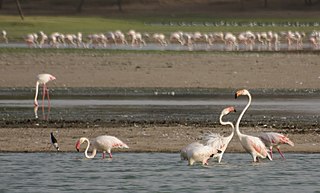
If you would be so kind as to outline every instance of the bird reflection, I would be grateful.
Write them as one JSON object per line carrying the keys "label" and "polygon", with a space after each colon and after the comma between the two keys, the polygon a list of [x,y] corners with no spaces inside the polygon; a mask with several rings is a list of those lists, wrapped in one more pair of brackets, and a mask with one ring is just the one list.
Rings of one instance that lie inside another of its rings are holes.
{"label": "bird reflection", "polygon": [[[45,109],[43,105],[42,107],[42,119],[44,120],[48,120],[49,118],[51,108],[50,105],[47,109],[47,112],[45,112]],[[38,114],[38,110],[39,106],[34,106],[34,114],[36,119],[40,118],[39,117]]]}

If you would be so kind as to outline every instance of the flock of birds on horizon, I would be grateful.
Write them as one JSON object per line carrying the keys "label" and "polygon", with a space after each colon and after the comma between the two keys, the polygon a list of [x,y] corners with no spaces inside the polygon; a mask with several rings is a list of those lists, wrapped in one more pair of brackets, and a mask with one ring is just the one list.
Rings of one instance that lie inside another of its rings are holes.
{"label": "flock of birds on horizon", "polygon": [[[224,49],[228,51],[238,50],[242,49],[252,51],[256,46],[258,50],[272,50],[279,51],[282,43],[287,46],[287,50],[300,50],[304,49],[303,41],[307,41],[311,46],[312,49],[316,50],[320,48],[320,31],[313,31],[307,34],[304,32],[294,31],[285,31],[277,33],[272,31],[262,32],[257,32],[247,31],[236,34],[229,32],[214,32],[210,33],[192,32],[185,32],[181,31],[173,32],[169,35],[168,39],[164,33],[152,33],[154,34],[136,32],[135,30],[129,30],[126,34],[118,30],[105,33],[98,33],[88,34],[85,38],[81,32],[75,34],[64,34],[59,32],[55,32],[48,35],[42,31],[35,33],[26,34],[23,38],[24,42],[31,48],[40,48],[47,47],[58,48],[62,47],[67,48],[107,48],[108,45],[130,45],[134,47],[142,47],[147,45],[147,40],[151,43],[159,44],[161,47],[165,47],[171,44],[176,44],[188,47],[190,50],[198,44],[206,44],[207,49],[216,44],[224,45]],[[3,29],[1,32],[1,38],[5,43],[9,43],[7,32]]]}
{"label": "flock of birds on horizon", "polygon": [[[285,158],[279,147],[282,144],[287,144],[294,147],[294,143],[286,136],[282,134],[274,132],[266,132],[261,134],[257,137],[241,133],[239,127],[241,119],[251,104],[252,98],[248,90],[242,89],[235,92],[235,98],[242,96],[247,96],[249,100],[247,104],[239,116],[235,125],[231,122],[227,121],[226,123],[222,118],[232,112],[236,112],[235,107],[228,107],[222,110],[219,120],[221,125],[230,125],[232,129],[231,135],[225,137],[217,133],[208,133],[203,136],[205,143],[198,142],[194,142],[182,148],[180,152],[181,160],[188,160],[188,165],[192,165],[197,162],[201,162],[204,165],[208,165],[208,160],[213,157],[217,159],[219,163],[221,162],[223,155],[234,135],[236,133],[244,150],[252,156],[253,162],[258,162],[260,158],[267,158],[272,161],[272,150],[275,146],[283,159]],[[116,137],[107,135],[101,135],[90,141],[87,137],[81,137],[76,143],[76,150],[80,151],[81,144],[86,142],[87,146],[84,153],[85,157],[90,159],[95,157],[98,151],[102,151],[102,160],[106,157],[107,152],[112,159],[112,154],[111,152],[112,148],[130,148],[125,143]],[[43,88],[42,106],[44,106],[45,95],[47,97],[49,107],[50,105],[49,91],[46,85],[49,81],[56,80],[54,76],[50,74],[39,74],[37,77],[35,98],[34,99],[34,105],[37,106],[39,105],[37,101],[38,93],[38,88],[41,84]],[[51,132],[51,142],[54,147],[59,150],[57,139],[56,139]],[[91,155],[87,154],[91,144],[93,148]]]}

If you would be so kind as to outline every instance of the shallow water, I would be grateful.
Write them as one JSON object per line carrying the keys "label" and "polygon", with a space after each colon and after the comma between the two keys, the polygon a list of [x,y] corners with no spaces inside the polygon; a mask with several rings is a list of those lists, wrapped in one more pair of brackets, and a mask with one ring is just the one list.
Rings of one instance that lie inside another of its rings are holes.
{"label": "shallow water", "polygon": [[[73,96],[73,99],[52,96],[50,110],[46,101],[45,107],[34,108],[32,99],[10,99],[10,97],[2,97],[0,101],[0,122],[3,127],[10,125],[17,126],[30,126],[30,120],[49,120],[52,122],[59,123],[68,121],[77,122],[87,122],[96,126],[103,125],[110,122],[117,123],[140,123],[144,124],[153,123],[203,124],[218,124],[219,116],[222,109],[228,106],[233,106],[239,111],[229,115],[230,120],[235,120],[247,103],[247,98],[243,97],[236,100],[231,96],[226,96],[204,97],[198,96],[189,97],[185,96],[151,97],[110,97]],[[245,115],[242,123],[252,125],[284,127],[289,127],[306,126],[306,128],[315,128],[320,123],[320,98],[307,96],[285,96],[277,97],[261,96],[254,99],[251,106]],[[39,102],[41,106],[41,99]]]}
{"label": "shallow water", "polygon": [[186,162],[180,160],[179,154],[165,153],[120,153],[114,152],[112,161],[109,159],[101,160],[100,154],[92,160],[84,159],[82,153],[0,153],[1,172],[0,179],[0,192],[73,192],[77,191],[84,192],[185,192],[319,192],[320,188],[319,182],[320,176],[320,154],[285,154],[287,160],[281,160],[279,154],[275,154],[275,161],[264,160],[260,163],[251,163],[251,158],[249,154],[226,153],[223,158],[223,162],[219,164],[214,161],[210,161],[208,166],[195,165],[188,167]]}

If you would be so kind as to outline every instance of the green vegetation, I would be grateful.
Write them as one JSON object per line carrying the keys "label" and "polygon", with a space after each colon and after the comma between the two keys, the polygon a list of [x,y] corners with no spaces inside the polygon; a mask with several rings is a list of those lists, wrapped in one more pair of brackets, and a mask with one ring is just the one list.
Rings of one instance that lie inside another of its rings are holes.
{"label": "green vegetation", "polygon": [[[129,18],[124,16],[115,18],[92,17],[60,16],[56,17],[52,16],[27,16],[23,22],[19,16],[6,16],[2,15],[0,18],[0,30],[4,29],[8,32],[8,36],[11,41],[20,41],[25,34],[38,32],[41,30],[48,34],[53,32],[72,33],[82,32],[84,35],[92,33],[104,33],[110,31],[120,30],[124,32],[134,28],[136,31],[153,33],[154,32],[161,32],[167,34],[171,32],[180,30],[193,32],[196,31],[205,32],[222,31],[239,32],[248,30],[255,31],[266,31],[270,30],[279,32],[288,30],[309,32],[313,30],[320,30],[320,22],[317,18],[277,19],[272,18],[254,19],[245,19],[215,18],[207,16],[192,16],[170,17],[156,16],[152,17],[132,16]],[[255,24],[251,26],[252,22]]]}

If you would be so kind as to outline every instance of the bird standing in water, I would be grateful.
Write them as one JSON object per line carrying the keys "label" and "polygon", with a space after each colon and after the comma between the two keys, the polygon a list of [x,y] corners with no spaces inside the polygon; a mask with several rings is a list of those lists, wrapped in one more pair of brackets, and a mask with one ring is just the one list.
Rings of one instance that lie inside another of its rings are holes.
{"label": "bird standing in water", "polygon": [[56,138],[54,137],[53,132],[50,133],[51,137],[51,143],[56,150],[59,151],[59,148],[58,143]]}
{"label": "bird standing in water", "polygon": [[47,95],[48,103],[48,104],[50,108],[50,104],[49,91],[46,85],[49,81],[57,79],[55,77],[50,74],[39,74],[37,77],[36,87],[36,91],[34,101],[34,105],[37,106],[38,106],[37,98],[38,96],[39,85],[42,85],[43,87],[43,91],[42,104],[42,108],[44,105],[44,101],[45,95]]}

